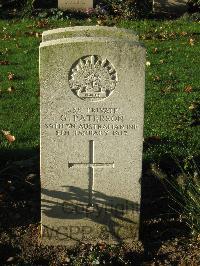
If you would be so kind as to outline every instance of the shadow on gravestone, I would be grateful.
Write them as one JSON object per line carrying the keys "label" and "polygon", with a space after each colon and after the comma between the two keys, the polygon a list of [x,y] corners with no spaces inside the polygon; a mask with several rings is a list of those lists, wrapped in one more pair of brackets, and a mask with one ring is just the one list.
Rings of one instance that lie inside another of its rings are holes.
{"label": "shadow on gravestone", "polygon": [[[49,191],[43,188],[41,192],[46,195],[56,200],[42,200],[43,212],[47,216],[53,218],[57,218],[59,212],[59,219],[75,219],[73,220],[87,218],[91,220],[104,226],[108,226],[108,231],[118,242],[123,241],[117,233],[115,229],[120,227],[118,220],[125,222],[127,226],[134,222],[130,219],[124,217],[124,213],[127,211],[139,212],[139,204],[121,198],[115,197],[111,197],[97,191],[93,191],[93,195],[96,200],[96,204],[89,209],[87,206],[88,200],[88,191],[77,187],[71,186],[63,188],[68,192],[58,191]],[[59,235],[65,235],[60,231],[59,233],[59,227],[57,227]]]}

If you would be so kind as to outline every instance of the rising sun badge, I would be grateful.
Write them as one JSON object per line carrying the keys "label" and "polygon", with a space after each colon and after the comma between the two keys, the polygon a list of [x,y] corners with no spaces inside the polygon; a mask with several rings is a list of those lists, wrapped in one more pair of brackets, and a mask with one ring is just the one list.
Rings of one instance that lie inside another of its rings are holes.
{"label": "rising sun badge", "polygon": [[76,96],[83,100],[90,101],[100,101],[105,99],[110,96],[113,92],[116,86],[118,79],[116,71],[114,67],[107,59],[103,59],[99,56],[95,55],[91,55],[89,56],[83,57],[76,61],[71,68],[69,75],[69,84],[72,91]]}

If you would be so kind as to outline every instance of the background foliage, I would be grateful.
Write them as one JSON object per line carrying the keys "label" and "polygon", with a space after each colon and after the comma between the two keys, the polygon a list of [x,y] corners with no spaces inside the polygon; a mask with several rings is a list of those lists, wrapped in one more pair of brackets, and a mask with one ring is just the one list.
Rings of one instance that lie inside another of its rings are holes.
{"label": "background foliage", "polygon": [[192,12],[199,12],[200,10],[200,0],[189,0],[188,3],[189,11]]}
{"label": "background foliage", "polygon": [[[86,10],[85,14],[88,16],[110,16],[122,19],[127,19],[148,18],[152,13],[152,0],[95,0],[95,8],[93,9]],[[36,15],[39,13],[34,11],[37,9],[56,9],[56,12],[63,12],[57,9],[57,0],[0,0],[0,11],[5,11],[9,9],[15,9],[14,15],[18,15],[27,16]],[[188,0],[188,12],[192,13],[200,11],[200,0]],[[73,13],[73,17],[76,13],[77,18],[81,16],[79,11]],[[63,13],[69,13],[68,11]],[[61,17],[59,13],[59,18]],[[52,11],[55,13],[55,10]],[[49,13],[52,15],[52,12]]]}
{"label": "background foliage", "polygon": [[[96,3],[96,7],[93,11],[91,10],[89,11],[90,15],[92,13],[108,15],[115,16],[128,19],[133,18],[135,18],[142,15],[143,16],[148,14],[149,10],[151,10],[151,2],[153,1],[147,0],[141,0],[143,1],[135,0],[97,0]],[[23,11],[26,15],[29,14],[29,15],[33,12],[35,8],[57,8],[57,0],[11,0],[5,1],[7,0],[1,0],[0,3],[1,8],[5,9],[12,8],[16,9],[18,11]]]}

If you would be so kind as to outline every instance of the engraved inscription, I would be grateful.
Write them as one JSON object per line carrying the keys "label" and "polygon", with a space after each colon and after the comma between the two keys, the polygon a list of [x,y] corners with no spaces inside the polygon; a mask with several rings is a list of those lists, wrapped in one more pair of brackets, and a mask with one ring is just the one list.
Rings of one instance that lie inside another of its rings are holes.
{"label": "engraved inscription", "polygon": [[79,0],[67,0],[66,2],[65,0],[65,5],[72,5],[70,4],[77,5],[84,5],[88,2],[87,1]]}
{"label": "engraved inscription", "polygon": [[115,107],[110,108],[108,107],[94,108],[90,107],[86,108],[71,108],[67,109],[64,113],[59,116],[59,120],[55,122],[51,123],[47,123],[44,125],[47,130],[53,130],[57,136],[92,136],[90,137],[97,136],[127,136],[131,134],[135,131],[139,129],[138,125],[130,121],[127,121],[126,117],[120,109],[121,108]]}
{"label": "engraved inscription", "polygon": [[85,4],[86,2],[87,1],[79,0],[70,0],[66,1],[67,3],[72,4]]}
{"label": "engraved inscription", "polygon": [[114,67],[107,59],[103,59],[99,56],[95,55],[90,55],[92,56],[87,56],[82,58],[75,62],[70,71],[69,76],[69,84],[72,91],[76,96],[83,100],[90,101],[100,101],[105,99],[110,96],[113,92],[116,86],[118,80],[116,71]]}

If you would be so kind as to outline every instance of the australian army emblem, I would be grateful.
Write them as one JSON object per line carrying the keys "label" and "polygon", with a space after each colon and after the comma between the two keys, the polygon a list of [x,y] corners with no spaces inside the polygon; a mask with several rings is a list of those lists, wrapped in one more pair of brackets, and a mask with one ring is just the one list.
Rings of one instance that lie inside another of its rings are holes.
{"label": "australian army emblem", "polygon": [[117,80],[118,80],[116,71],[114,67],[107,59],[103,59],[99,56],[94,55],[90,55],[82,58],[75,62],[72,67],[69,74],[69,84],[72,91],[76,96],[83,100],[90,101],[99,101],[103,100],[108,97],[112,94],[116,86]]}

